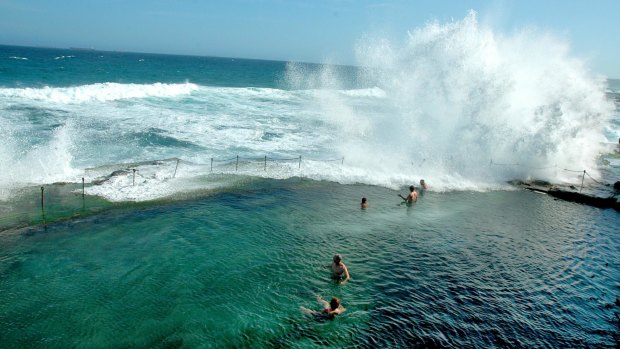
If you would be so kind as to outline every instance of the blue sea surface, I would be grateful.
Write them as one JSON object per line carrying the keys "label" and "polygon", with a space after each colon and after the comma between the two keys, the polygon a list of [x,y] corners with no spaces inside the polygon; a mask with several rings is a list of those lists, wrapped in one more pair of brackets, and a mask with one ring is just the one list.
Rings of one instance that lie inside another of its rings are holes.
{"label": "blue sea surface", "polygon": [[[288,62],[234,58],[170,55],[142,53],[48,48],[37,48],[0,45],[2,56],[0,63],[0,87],[67,87],[109,82],[141,84],[164,83],[182,83],[189,82],[202,85],[226,87],[262,87],[271,88],[284,86],[282,73]],[[304,69],[311,71],[320,70],[320,64],[302,63]],[[343,76],[355,71],[355,67],[337,66]]]}
{"label": "blue sea surface", "polygon": [[[620,173],[617,144],[620,133],[617,81],[596,79],[566,57],[558,57],[562,69],[525,60],[519,52],[496,50],[505,62],[520,61],[525,66],[481,64],[476,53],[485,37],[466,19],[448,28],[451,33],[434,39],[435,31],[425,29],[427,46],[418,48],[419,40],[392,55],[368,55],[359,67],[210,57],[0,46],[0,325],[0,348],[61,348],[74,347],[191,348],[394,348],[617,347],[620,340],[620,247],[618,211],[571,203],[511,186],[508,181],[542,179],[577,191],[612,195],[611,186]],[[301,312],[300,307],[321,310],[315,296],[339,297],[347,310],[333,319],[318,319]],[[337,252],[352,274],[345,286],[331,279],[326,266]],[[430,186],[413,205],[404,204],[398,196],[424,178]],[[371,207],[360,210],[360,198],[367,197]]]}

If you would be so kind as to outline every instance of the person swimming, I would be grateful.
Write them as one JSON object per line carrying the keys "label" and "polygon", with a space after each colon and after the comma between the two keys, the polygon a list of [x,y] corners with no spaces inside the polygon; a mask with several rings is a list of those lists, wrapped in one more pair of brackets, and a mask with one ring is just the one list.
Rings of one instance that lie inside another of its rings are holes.
{"label": "person swimming", "polygon": [[350,275],[347,267],[342,261],[341,255],[337,254],[333,256],[333,263],[329,266],[332,270],[332,278],[336,280],[341,280],[341,285],[343,285],[350,279]]}
{"label": "person swimming", "polygon": [[361,205],[360,203],[362,209],[368,208],[368,205],[367,198],[363,197],[361,201]]}
{"label": "person swimming", "polygon": [[320,311],[316,311],[306,308],[302,306],[300,308],[301,311],[307,314],[318,316],[322,318],[326,318],[333,319],[336,315],[341,314],[347,310],[341,304],[339,298],[335,297],[332,298],[329,303],[327,301],[323,300],[321,296],[317,294],[317,300],[324,308]]}

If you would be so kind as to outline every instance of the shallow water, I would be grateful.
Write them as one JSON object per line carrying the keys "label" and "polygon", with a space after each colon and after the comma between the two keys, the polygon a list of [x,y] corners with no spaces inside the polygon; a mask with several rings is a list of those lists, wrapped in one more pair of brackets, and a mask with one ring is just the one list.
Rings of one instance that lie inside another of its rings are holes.
{"label": "shallow water", "polygon": [[[619,293],[620,243],[617,232],[619,213],[556,200],[548,196],[525,191],[435,193],[429,190],[414,206],[401,205],[395,191],[377,187],[293,179],[284,181],[253,179],[232,191],[190,201],[134,209],[120,208],[65,222],[2,232],[0,243],[0,341],[4,347],[308,347],[404,347],[425,346],[471,347],[565,347],[612,346],[617,343],[618,327],[612,320],[619,309],[613,304]],[[299,311],[300,306],[318,310],[316,295],[340,297],[347,311],[332,321],[317,321]],[[353,278],[343,287],[330,279],[326,266],[334,253],[342,254]],[[369,198],[370,209],[359,209],[361,195]]]}

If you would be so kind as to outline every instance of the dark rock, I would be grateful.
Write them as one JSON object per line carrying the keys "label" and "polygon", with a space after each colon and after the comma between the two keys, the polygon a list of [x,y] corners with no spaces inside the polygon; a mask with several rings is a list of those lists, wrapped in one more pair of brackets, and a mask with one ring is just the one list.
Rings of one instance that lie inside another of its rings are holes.
{"label": "dark rock", "polygon": [[130,172],[127,170],[117,170],[113,172],[112,172],[109,177],[111,177],[123,175],[127,174]]}
{"label": "dark rock", "polygon": [[600,208],[615,208],[619,206],[616,199],[612,197],[604,198],[582,194],[583,193],[566,191],[556,189],[552,189],[546,192],[552,196],[568,201],[580,203]]}
{"label": "dark rock", "polygon": [[532,191],[545,193],[557,199],[579,203],[601,208],[612,208],[619,212],[620,212],[620,203],[616,198],[617,195],[607,189],[606,191],[610,193],[610,197],[600,197],[593,194],[586,194],[576,191],[577,189],[574,185],[564,186],[556,185],[543,181],[536,180],[529,182],[525,182],[518,180],[514,180],[509,182],[511,184],[518,187]]}

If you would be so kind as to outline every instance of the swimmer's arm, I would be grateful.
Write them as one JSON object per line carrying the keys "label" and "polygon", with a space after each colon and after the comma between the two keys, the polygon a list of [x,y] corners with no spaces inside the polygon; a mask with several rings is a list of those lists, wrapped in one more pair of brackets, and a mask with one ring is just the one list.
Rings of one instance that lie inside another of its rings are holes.
{"label": "swimmer's arm", "polygon": [[400,194],[398,194],[399,197],[405,201],[407,201],[407,198],[403,196]]}
{"label": "swimmer's arm", "polygon": [[331,311],[328,309],[324,309],[324,313],[325,311],[328,315],[332,315],[332,316],[336,315],[341,314],[346,311],[346,308],[340,306],[340,307],[335,310]]}
{"label": "swimmer's arm", "polygon": [[324,308],[328,309],[330,306],[328,302],[322,299],[323,298],[319,295],[317,295],[317,302],[319,302]]}
{"label": "swimmer's arm", "polygon": [[304,313],[312,315],[313,314],[317,314],[317,312],[306,308],[302,306],[300,306],[300,310]]}
{"label": "swimmer's arm", "polygon": [[350,278],[350,276],[347,266],[343,264],[345,276],[345,278],[340,284],[340,285],[344,285]]}

